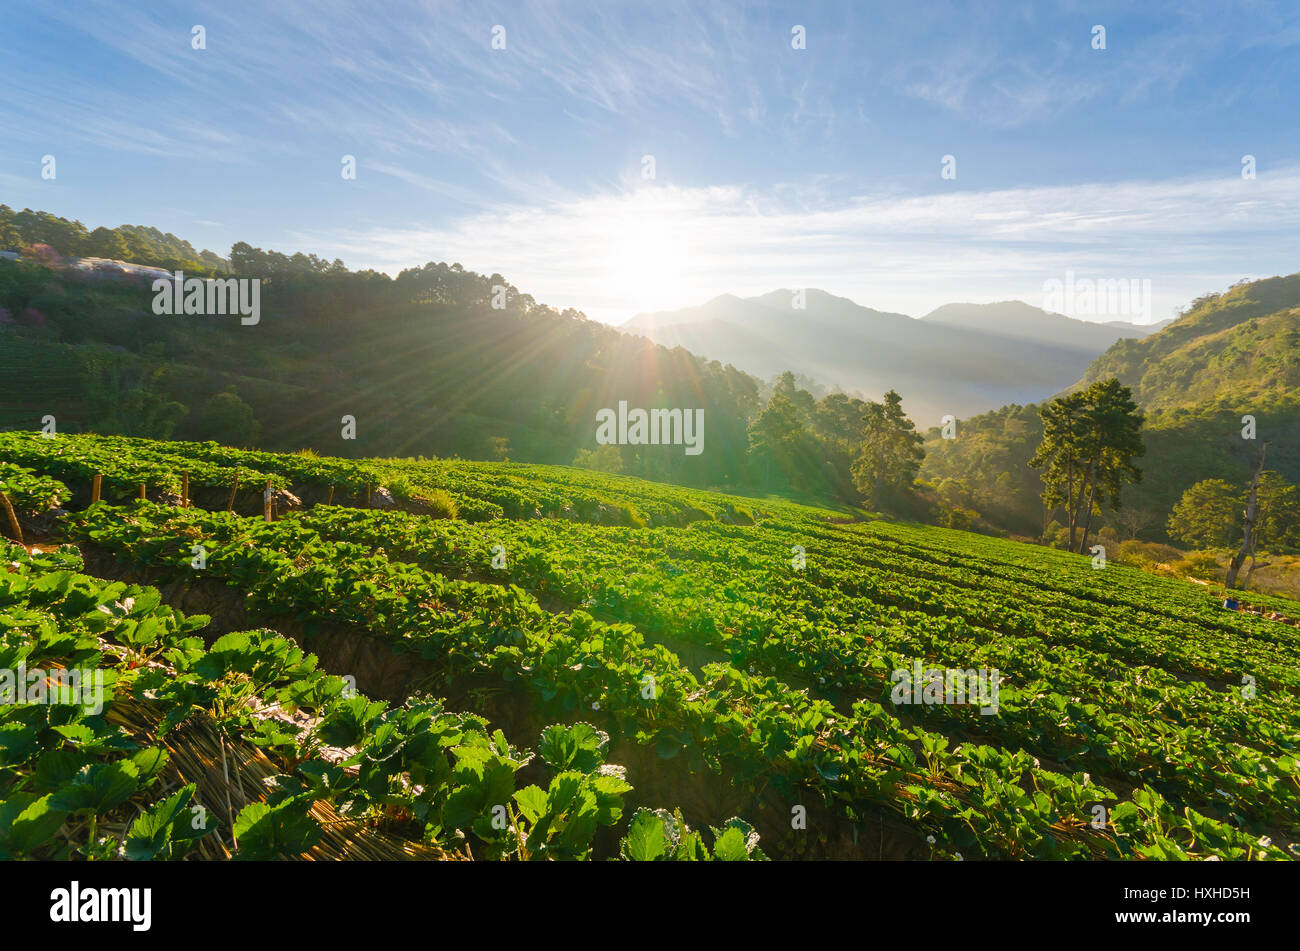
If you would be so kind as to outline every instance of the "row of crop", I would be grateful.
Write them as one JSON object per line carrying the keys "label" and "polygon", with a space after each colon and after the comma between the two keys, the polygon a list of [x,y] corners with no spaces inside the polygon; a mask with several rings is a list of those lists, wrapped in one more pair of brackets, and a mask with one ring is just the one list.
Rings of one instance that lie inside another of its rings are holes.
{"label": "row of crop", "polygon": [[[922,705],[913,713],[948,730],[953,728],[1133,783],[1150,782],[1163,793],[1224,817],[1293,825],[1300,808],[1293,758],[1300,732],[1272,725],[1264,714],[1279,712],[1261,700],[1249,704],[1239,693],[1211,691],[1154,669],[1118,665],[1107,654],[1021,637],[994,637],[961,621],[836,598],[832,607],[813,606],[803,578],[792,572],[763,574],[757,584],[737,562],[744,556],[705,562],[662,562],[651,545],[619,545],[607,534],[554,526],[523,526],[505,541],[510,554],[499,574],[533,591],[555,595],[673,637],[690,638],[731,653],[735,662],[819,682],[820,687],[889,702],[893,671],[909,668],[913,657],[946,667],[996,669],[1004,672],[998,714],[981,716],[976,705]],[[301,517],[302,524],[326,537],[386,546],[396,554],[442,571],[486,570],[505,526],[476,527],[427,522],[397,514],[312,512]],[[698,578],[697,569],[715,566],[727,576]]]}
{"label": "row of crop", "polygon": [[[1245,674],[1263,687],[1275,688],[1269,698],[1286,703],[1288,716],[1294,716],[1296,691],[1300,689],[1300,675],[1293,666],[1294,650],[1286,643],[1249,633],[1233,633],[1207,625],[1193,615],[1177,617],[1145,610],[1143,606],[1095,605],[1074,595],[1038,589],[1027,582],[1014,584],[977,577],[957,567],[935,568],[890,552],[845,546],[822,551],[803,576],[811,586],[832,589],[841,597],[867,596],[875,601],[931,614],[959,617],[998,636],[1026,636],[1093,649],[1127,665],[1156,667],[1181,677],[1199,676],[1241,686]],[[766,539],[746,537],[746,548],[759,549]],[[1114,569],[1116,583],[1124,583],[1128,569]],[[1039,579],[1049,585],[1050,571],[1040,571]],[[767,558],[779,557],[780,545],[767,552]]]}
{"label": "row of crop", "polygon": [[1227,634],[1284,645],[1289,648],[1300,647],[1300,632],[1293,621],[1300,612],[1300,604],[1280,598],[1259,598],[1291,615],[1291,623],[1285,624],[1244,613],[1223,609],[1218,598],[1207,588],[1113,564],[1102,570],[1094,569],[1092,558],[1046,548],[1023,545],[977,535],[891,523],[875,523],[853,532],[860,544],[874,548],[882,546],[895,553],[911,553],[938,566],[968,571],[978,578],[1000,578],[1049,593],[1073,597],[1071,604],[1084,611],[1097,604],[1191,623]]}
{"label": "row of crop", "polygon": [[[964,579],[965,586],[978,591],[1002,586],[1013,598],[1053,604],[1083,616],[1140,618],[1144,626],[1174,621],[1286,648],[1300,646],[1300,634],[1293,626],[1223,609],[1205,588],[1112,564],[1099,571],[1089,557],[962,532],[890,522],[879,521],[850,527],[809,524],[769,523],[769,527],[811,551],[854,551],[863,567],[872,568],[882,562],[923,578]],[[1294,614],[1300,607],[1293,601],[1285,608]]]}
{"label": "row of crop", "polygon": [[45,513],[59,506],[69,498],[69,490],[62,482],[13,463],[0,461],[0,492],[5,493],[18,516],[29,517]]}
{"label": "row of crop", "polygon": [[71,487],[89,492],[94,475],[101,474],[104,499],[135,497],[141,485],[155,492],[180,494],[186,473],[192,487],[232,487],[237,477],[243,485],[260,488],[269,482],[276,489],[287,488],[288,482],[281,476],[255,469],[229,467],[166,450],[167,443],[86,434],[46,436],[40,433],[13,431],[0,433],[0,457],[61,480]]}
{"label": "row of crop", "polygon": [[679,490],[630,492],[619,490],[611,480],[553,479],[539,484],[501,474],[488,475],[474,467],[434,461],[321,458],[313,453],[284,453],[226,447],[213,442],[158,441],[131,437],[85,434],[48,436],[37,432],[0,433],[0,455],[78,483],[102,473],[106,497],[132,497],[143,483],[149,490],[177,493],[181,488],[181,474],[188,472],[193,486],[231,486],[238,475],[244,484],[262,485],[269,480],[273,488],[337,492],[337,500],[360,500],[382,486],[399,502],[419,506],[444,497],[452,503],[438,508],[466,520],[483,521],[502,517],[524,519],[552,517],[602,524],[644,524],[646,520],[675,524],[701,517],[747,522],[753,517],[728,503],[707,503],[707,510],[691,505]]}
{"label": "row of crop", "polygon": [[304,618],[347,620],[456,669],[493,669],[543,698],[571,707],[592,705],[621,730],[671,750],[680,746],[737,781],[763,779],[790,792],[798,785],[858,808],[874,805],[896,809],[954,849],[967,848],[984,855],[1204,855],[1286,857],[1281,850],[1186,808],[1180,817],[1152,790],[1116,806],[1108,834],[1090,829],[1091,806],[1115,796],[1079,775],[1068,777],[1037,768],[1028,755],[968,743],[950,751],[946,738],[920,729],[907,730],[878,704],[857,703],[846,716],[771,677],[755,677],[725,665],[709,665],[699,682],[663,647],[647,647],[632,625],[602,625],[583,613],[549,616],[518,588],[449,581],[356,545],[324,543],[292,521],[273,525],[196,512],[174,512],[141,503],[128,510],[93,509],[81,519],[86,536],[120,551],[183,570],[195,540],[215,546],[206,563],[214,573],[251,590],[255,603]]}
{"label": "row of crop", "polygon": [[275,489],[315,495],[311,501],[360,506],[380,503],[381,488],[397,500],[449,516],[481,521],[502,517],[503,510],[492,502],[455,492],[422,497],[401,475],[361,462],[295,453],[277,453],[229,448],[214,443],[168,442],[129,437],[85,434],[47,436],[29,432],[0,432],[0,458],[12,459],[40,472],[57,476],[83,491],[82,502],[89,498],[94,476],[101,475],[101,496],[109,501],[138,497],[142,484],[150,495],[179,497],[187,476],[191,490],[233,488],[237,483],[249,491],[258,491],[268,484]]}
{"label": "row of crop", "polygon": [[[958,565],[935,565],[920,557],[887,548],[862,544],[818,549],[805,575],[810,585],[930,614],[957,616],[998,635],[1031,636],[1094,647],[1130,664],[1159,667],[1181,676],[1198,676],[1238,684],[1247,672],[1258,682],[1285,689],[1293,696],[1300,687],[1300,675],[1293,663],[1296,650],[1287,643],[1291,630],[1275,623],[1276,637],[1263,636],[1259,629],[1226,637],[1217,628],[1207,630],[1196,616],[1174,617],[1150,610],[1151,600],[1139,605],[1106,605],[1050,588],[1050,572],[1039,569],[1039,588],[1027,580],[1014,583],[996,580]],[[774,563],[789,555],[763,536],[747,533],[742,537],[751,557],[763,557]],[[1119,584],[1134,570],[1119,567],[1110,569]],[[732,531],[723,525],[706,529],[720,534]]]}
{"label": "row of crop", "polygon": [[[0,610],[6,621],[0,659],[10,692],[0,714],[0,854],[6,857],[110,859],[180,858],[214,835],[207,854],[262,859],[311,853],[316,857],[438,857],[470,840],[477,855],[490,858],[589,858],[598,827],[619,825],[628,784],[621,768],[605,763],[608,736],[584,723],[546,728],[537,749],[551,776],[548,787],[518,785],[516,774],[531,760],[479,717],[445,712],[438,701],[410,700],[398,708],[370,701],[315,668],[315,659],[272,631],[236,632],[219,637],[207,650],[197,636],[207,618],[187,618],[161,605],[158,591],[81,576],[75,549],[35,556],[10,545],[0,575]],[[761,858],[752,827],[736,819],[715,830],[713,852],[681,822],[680,813],[640,810],[628,824],[620,852],[625,858]],[[196,740],[196,722],[209,724],[224,761],[228,750],[238,776],[237,750],[256,750],[255,761],[277,763],[280,771],[259,777],[270,793],[248,802],[248,785],[234,789],[242,809],[226,811],[231,790],[184,782],[169,761]],[[53,686],[52,671],[85,672],[79,687]],[[103,678],[93,698],[83,687],[95,671]],[[288,715],[310,713],[308,726]]]}
{"label": "row of crop", "polygon": [[[718,638],[733,630],[759,629],[766,635],[782,624],[811,624],[821,633],[858,629],[886,609],[895,609],[911,624],[958,624],[965,640],[1015,639],[1027,649],[1077,650],[1072,662],[1088,657],[1086,673],[1092,683],[1132,674],[1132,657],[1117,657],[1114,652],[1125,645],[1109,633],[1089,638],[1074,621],[1021,635],[981,627],[952,610],[954,598],[938,603],[943,612],[929,613],[890,602],[905,601],[907,592],[889,586],[890,572],[870,571],[875,593],[886,592],[889,601],[869,600],[854,590],[863,574],[851,564],[838,570],[832,552],[820,552],[804,571],[785,564],[779,542],[774,549],[766,530],[746,531],[741,544],[726,544],[715,536],[721,527],[697,526],[688,532],[602,530],[553,524],[472,526],[429,522],[400,514],[315,511],[299,516],[303,524],[332,537],[400,548],[432,566],[461,573],[476,567],[487,571],[499,544],[506,576],[542,594],[557,595],[577,605],[610,609],[650,630]],[[1280,689],[1261,697],[1261,715],[1276,714],[1293,723],[1295,698]],[[1155,681],[1174,685],[1179,679],[1153,667]],[[1183,629],[1184,639],[1207,634]],[[1256,671],[1254,656],[1247,669]],[[1215,718],[1228,711],[1216,708]]]}
{"label": "row of crop", "polygon": [[697,520],[717,520],[725,523],[750,524],[761,515],[744,507],[753,503],[748,499],[740,506],[717,494],[628,478],[615,479],[605,475],[566,467],[448,461],[374,461],[395,478],[408,478],[413,484],[446,488],[481,498],[499,505],[507,519],[550,517],[604,525],[681,525]]}

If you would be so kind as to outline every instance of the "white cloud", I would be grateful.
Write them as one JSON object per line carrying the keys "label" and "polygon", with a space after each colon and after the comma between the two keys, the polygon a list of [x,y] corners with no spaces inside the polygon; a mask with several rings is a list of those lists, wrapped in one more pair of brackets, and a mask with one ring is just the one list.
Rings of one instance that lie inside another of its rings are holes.
{"label": "white cloud", "polygon": [[1288,168],[1246,182],[1231,168],[1221,176],[1160,182],[1147,181],[862,198],[837,206],[823,196],[818,207],[793,206],[788,194],[763,193],[739,185],[701,188],[646,186],[528,205],[505,205],[459,217],[440,227],[299,234],[303,246],[392,273],[428,260],[453,259],[478,272],[498,271],[538,300],[617,323],[642,310],[668,309],[699,303],[721,293],[759,294],[777,287],[817,286],[874,307],[919,315],[944,302],[1018,299],[1041,303],[1043,281],[1071,272],[1096,279],[1151,279],[1155,303],[1153,318],[1160,319],[1198,294],[1246,277],[1295,271],[1299,262],[1286,258],[1287,243],[1300,227],[1300,168]]}

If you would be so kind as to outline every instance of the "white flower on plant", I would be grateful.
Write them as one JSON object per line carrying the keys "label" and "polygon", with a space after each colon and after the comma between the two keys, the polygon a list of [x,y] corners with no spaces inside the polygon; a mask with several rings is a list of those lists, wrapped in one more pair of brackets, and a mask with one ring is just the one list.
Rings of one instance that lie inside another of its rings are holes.
{"label": "white flower on plant", "polygon": [[928,835],[925,840],[931,845],[936,845],[936,838],[932,835]]}
{"label": "white flower on plant", "polygon": [[593,710],[599,711],[600,707],[600,706],[598,702],[593,702],[591,706]]}
{"label": "white flower on plant", "polygon": [[956,861],[963,861],[963,856],[959,851],[953,854]]}

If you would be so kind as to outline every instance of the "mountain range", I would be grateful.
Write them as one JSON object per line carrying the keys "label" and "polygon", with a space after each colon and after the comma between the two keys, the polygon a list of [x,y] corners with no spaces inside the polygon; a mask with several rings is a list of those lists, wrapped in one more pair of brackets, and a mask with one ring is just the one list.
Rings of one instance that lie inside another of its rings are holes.
{"label": "mountain range", "polygon": [[1006,404],[1038,401],[1076,383],[1095,359],[1119,340],[1142,338],[1169,324],[1096,323],[1051,313],[1019,301],[984,304],[957,303],[945,305],[920,318],[876,310],[814,288],[797,293],[784,288],[749,299],[726,294],[700,305],[672,311],[637,314],[619,328],[669,347],[680,347],[767,379],[786,370],[875,399],[891,388],[904,395],[906,411],[922,426],[934,425],[946,413],[962,419]]}

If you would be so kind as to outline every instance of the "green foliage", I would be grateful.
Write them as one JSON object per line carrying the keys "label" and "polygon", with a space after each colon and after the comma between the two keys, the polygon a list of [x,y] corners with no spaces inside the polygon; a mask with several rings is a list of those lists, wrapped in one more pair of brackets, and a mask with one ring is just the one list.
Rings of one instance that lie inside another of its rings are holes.
{"label": "green foliage", "polygon": [[[130,668],[132,695],[160,704],[173,731],[203,717],[234,742],[258,744],[282,769],[261,808],[247,817],[248,852],[295,850],[312,839],[298,797],[329,803],[342,821],[373,821],[412,840],[472,851],[477,858],[601,858],[617,840],[619,855],[705,857],[751,856],[752,828],[728,822],[698,837],[627,814],[628,778],[605,757],[633,743],[670,773],[824,805],[843,823],[886,810],[941,856],[1123,858],[1147,855],[1284,857],[1300,811],[1294,756],[1295,632],[1290,626],[1219,608],[1212,591],[1111,564],[1103,572],[1066,553],[900,522],[829,524],[826,513],[786,503],[762,503],[751,524],[739,524],[728,497],[566,469],[432,461],[350,461],[244,452],[209,445],[54,439],[58,452],[3,433],[0,438],[50,465],[111,445],[121,466],[167,458],[256,465],[320,479],[402,476],[414,494],[431,486],[497,505],[502,515],[486,523],[323,505],[273,521],[151,503],[95,506],[63,520],[66,531],[140,567],[188,579],[192,544],[207,548],[207,579],[229,585],[259,617],[291,619],[305,631],[338,624],[429,662],[429,684],[465,695],[494,683],[522,713],[546,724],[535,762],[480,720],[415,697],[396,708],[348,695],[296,648],[265,631],[222,637],[206,650],[183,624],[148,624],[157,596],[115,588],[93,595],[66,564],[0,574],[0,614],[22,606],[5,647],[16,652],[46,642],[36,615],[65,604],[88,651],[103,637]],[[0,728],[0,766],[49,780],[31,794],[54,792],[90,763],[132,761],[143,785],[153,766],[115,748],[114,732],[84,718],[45,727],[32,707]],[[895,707],[892,673],[918,662],[1002,671],[997,716],[962,703]],[[254,713],[274,705],[311,711],[303,723],[263,723]],[[1093,806],[1128,803],[1121,822],[1093,828]],[[152,807],[161,796],[145,785],[118,808]],[[616,505],[647,512],[653,525],[619,524]],[[495,545],[509,553],[505,566],[487,574]],[[690,667],[665,644],[712,661]],[[1256,697],[1238,690],[1243,670],[1254,678]],[[96,853],[82,827],[72,846]],[[795,545],[806,551],[806,564],[791,563]],[[1297,606],[1263,600],[1296,617]]]}
{"label": "green foliage", "polygon": [[1042,479],[1028,464],[1042,438],[1043,424],[1036,405],[1010,405],[996,411],[961,420],[959,439],[943,439],[939,427],[926,434],[925,455],[920,474],[923,479],[938,486],[950,480],[965,487],[961,507],[970,508],[992,523],[1022,534],[1036,536],[1042,532]]}
{"label": "green foliage", "polygon": [[687,826],[679,811],[651,810],[642,808],[636,813],[621,844],[623,858],[633,861],[746,861],[767,859],[757,845],[758,837],[749,824],[739,819],[731,819],[720,829],[713,829],[714,848],[711,854],[701,835]]}
{"label": "green foliage", "polygon": [[[0,645],[0,662],[36,665],[98,648],[122,660],[107,704],[146,702],[162,714],[157,733],[167,734],[195,715],[215,723],[233,756],[240,744],[257,746],[284,770],[271,779],[268,799],[243,805],[228,832],[236,859],[263,860],[298,856],[322,843],[325,835],[315,807],[324,801],[347,823],[389,822],[395,812],[407,818],[392,831],[450,847],[470,841],[481,858],[589,858],[597,828],[621,822],[623,796],[632,789],[620,768],[604,763],[608,735],[584,723],[547,727],[541,745],[555,775],[548,790],[516,789],[515,775],[532,757],[512,748],[500,730],[489,734],[482,718],[444,712],[440,702],[412,698],[398,708],[347,693],[341,680],[316,670],[316,659],[270,630],[235,632],[220,637],[206,651],[192,634],[207,618],[185,618],[160,604],[158,592],[76,575],[76,552],[37,553],[5,546],[12,571],[0,574],[0,617],[10,624]],[[151,788],[170,771],[168,754],[109,724],[110,713],[78,713],[79,707],[40,706],[24,701],[5,705],[0,720],[4,757],[0,762],[0,857],[66,857],[75,850],[88,859],[179,860],[206,836],[221,831],[201,804],[201,786],[189,783],[161,797]],[[305,722],[266,718],[265,710],[315,711]],[[125,814],[130,825],[119,840],[96,833]],[[138,665],[140,647],[153,644],[149,665]],[[329,749],[348,751],[342,759],[325,755]]]}
{"label": "green foliage", "polygon": [[1223,294],[1207,295],[1197,300],[1176,322],[1155,335],[1116,346],[1096,360],[1083,379],[1084,384],[1115,376],[1131,387],[1140,404],[1156,417],[1181,408],[1218,406],[1261,415],[1265,407],[1293,400],[1300,383],[1300,274],[1238,284]]}
{"label": "green foliage", "polygon": [[1262,473],[1257,492],[1256,526],[1258,539],[1256,544],[1258,548],[1281,549],[1293,549],[1300,545],[1300,486],[1293,485],[1274,470]]}
{"label": "green foliage", "polygon": [[[1221,479],[1209,479],[1196,483],[1185,492],[1169,517],[1167,528],[1171,536],[1197,548],[1226,548],[1238,544],[1242,537],[1246,489]],[[1300,488],[1290,483],[1275,471],[1266,471],[1261,476],[1258,492],[1257,529],[1257,547],[1286,549],[1300,544]]]}
{"label": "green foliage", "polygon": [[622,450],[616,445],[604,445],[593,449],[585,448],[579,449],[573,460],[573,465],[579,467],[612,474],[619,474],[623,472]]}
{"label": "green foliage", "polygon": [[242,446],[253,446],[259,438],[261,427],[255,418],[252,408],[233,391],[216,393],[199,409],[194,427],[208,439],[227,445]]}
{"label": "green foliage", "polygon": [[[595,322],[575,310],[547,308],[497,275],[475,274],[456,264],[430,262],[392,278],[374,271],[350,272],[342,262],[234,244],[229,264],[152,229],[127,227],[89,234],[82,225],[42,213],[0,209],[0,230],[17,228],[25,241],[46,241],[64,255],[120,251],[119,238],[131,247],[130,260],[202,276],[215,268],[262,280],[262,323],[252,335],[227,318],[160,318],[152,313],[152,289],[142,281],[85,274],[51,258],[48,266],[0,261],[0,377],[12,373],[38,381],[43,399],[60,395],[60,430],[170,437],[169,422],[180,436],[286,449],[309,445],[335,451],[525,459],[548,464],[569,464],[579,449],[590,447],[596,410],[626,398],[632,405],[706,408],[708,449],[698,457],[660,447],[624,447],[622,465],[636,475],[696,486],[743,483],[748,423],[758,409],[758,381],[734,368],[651,344]],[[261,428],[258,434],[223,411],[205,428],[208,404],[233,385]],[[18,387],[0,396],[0,427],[30,427],[36,422]],[[132,428],[137,416],[118,411],[117,394],[136,390],[140,410],[150,409],[148,429]],[[356,439],[340,444],[338,420],[347,413],[363,421]],[[493,286],[506,287],[506,308],[492,308]],[[173,404],[183,404],[190,413],[176,423]],[[374,380],[402,380],[398,387],[374,386]],[[54,372],[64,362],[79,368],[72,374]]]}
{"label": "green foliage", "polygon": [[1086,551],[1094,512],[1107,502],[1113,510],[1119,507],[1121,490],[1124,482],[1140,482],[1142,474],[1133,460],[1145,453],[1141,432],[1144,416],[1132,399],[1129,390],[1113,378],[1093,384],[1086,389],[1061,396],[1042,407],[1043,438],[1028,465],[1043,469],[1043,502],[1050,511],[1064,504],[1071,546],[1076,545],[1075,528],[1082,528],[1075,551]]}
{"label": "green foliage", "polygon": [[303,795],[286,799],[273,806],[264,802],[252,803],[241,810],[234,824],[233,835],[239,846],[237,858],[256,861],[292,856],[306,851],[319,841],[320,827],[308,814],[313,797]]}
{"label": "green foliage", "polygon": [[1244,490],[1221,479],[1210,479],[1200,481],[1188,489],[1170,514],[1167,527],[1172,537],[1198,548],[1226,548],[1239,539],[1241,512],[1244,501]]}
{"label": "green foliage", "polygon": [[890,495],[898,496],[910,491],[924,458],[923,437],[917,433],[911,420],[902,412],[900,395],[892,390],[885,394],[883,403],[868,403],[863,420],[862,440],[852,468],[855,486],[870,499],[872,509],[879,509],[882,501]]}
{"label": "green foliage", "polygon": [[27,517],[42,514],[60,505],[69,498],[69,490],[61,481],[36,474],[33,470],[12,463],[0,461],[0,491],[6,493],[17,515]]}
{"label": "green foliage", "polygon": [[29,209],[19,212],[0,204],[0,235],[8,235],[4,240],[24,246],[47,244],[64,256],[100,257],[172,269],[181,269],[191,274],[202,275],[227,269],[225,261],[211,251],[197,251],[188,242],[154,228],[126,225],[111,229],[102,227],[89,232],[81,222]]}
{"label": "green foliage", "polygon": [[183,787],[173,795],[157,803],[134,821],[125,842],[125,857],[134,861],[181,858],[188,852],[197,840],[215,830],[214,826],[197,821],[189,808],[198,787],[192,783]]}

